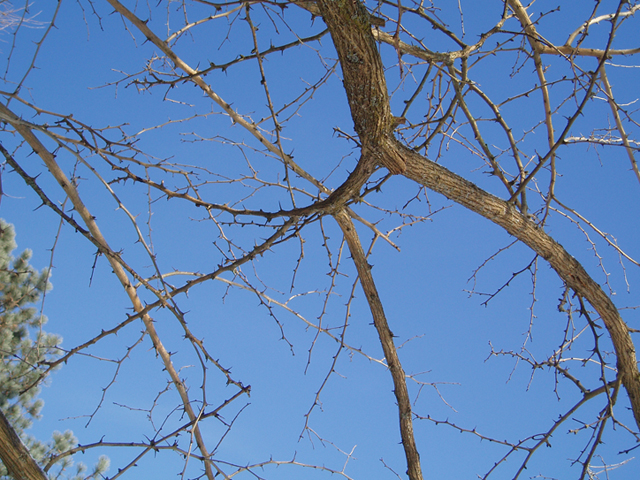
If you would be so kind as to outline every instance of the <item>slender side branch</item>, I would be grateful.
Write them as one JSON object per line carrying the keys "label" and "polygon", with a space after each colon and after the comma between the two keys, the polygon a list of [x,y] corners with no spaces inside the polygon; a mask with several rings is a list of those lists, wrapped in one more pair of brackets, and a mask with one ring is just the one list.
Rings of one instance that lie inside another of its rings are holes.
{"label": "slender side branch", "polygon": [[612,88],[607,76],[605,64],[603,65],[599,71],[602,82],[607,98],[609,104],[623,145],[631,163],[631,167],[640,183],[640,170],[634,156],[634,151],[630,144],[628,135],[625,130],[619,112],[620,107],[619,107],[614,98]]}
{"label": "slender side branch", "polygon": [[267,140],[259,130],[256,124],[248,121],[234,110],[231,105],[222,99],[204,80],[201,72],[192,68],[184,61],[168,46],[167,42],[163,41],[147,26],[147,22],[143,21],[117,0],[107,0],[115,10],[128,20],[145,35],[147,39],[157,47],[179,68],[189,75],[191,81],[195,84],[228,115],[236,123],[242,126],[264,145],[267,150],[273,153],[297,174],[317,187],[321,192],[328,193],[328,189],[321,183],[295,163],[290,155],[284,155],[280,148]]}
{"label": "slender side branch", "polygon": [[393,335],[389,327],[384,311],[371,271],[371,267],[368,263],[351,217],[344,209],[333,215],[341,229],[346,240],[363,289],[372,314],[373,319],[394,384],[394,392],[398,405],[401,437],[407,461],[407,473],[410,480],[422,480],[422,476],[419,453],[417,449],[413,432],[413,424],[411,404],[406,383],[406,377],[397,353],[393,340]]}
{"label": "slender side branch", "polygon": [[[29,128],[10,110],[0,103],[0,117],[9,123],[18,132],[45,163],[48,169],[73,203],[74,208],[82,218],[92,236],[100,245],[114,272],[129,297],[134,309],[137,313],[144,311],[144,305],[121,264],[118,260],[118,256],[110,247],[101,232],[93,216],[84,204],[74,184],[67,177],[57,163],[54,156],[46,148]],[[192,422],[198,417],[191,405],[187,390],[172,362],[170,353],[166,350],[156,331],[152,318],[146,313],[142,315],[142,320],[158,354],[161,358],[180,396],[185,410]],[[208,458],[209,454],[197,423],[193,429],[197,444],[204,458]],[[211,467],[212,462],[205,462],[206,473],[209,480],[214,480],[214,474]],[[219,469],[217,473],[222,473]]]}

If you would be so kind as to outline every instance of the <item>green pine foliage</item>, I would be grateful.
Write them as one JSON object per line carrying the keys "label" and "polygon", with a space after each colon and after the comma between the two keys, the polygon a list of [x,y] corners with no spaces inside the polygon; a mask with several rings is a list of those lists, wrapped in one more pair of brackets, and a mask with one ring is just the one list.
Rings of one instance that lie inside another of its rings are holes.
{"label": "green pine foliage", "polygon": [[[25,432],[39,416],[44,402],[38,398],[39,388],[47,373],[46,363],[58,357],[60,352],[61,337],[42,331],[46,318],[37,306],[45,292],[51,288],[48,271],[37,272],[29,263],[31,252],[27,249],[16,258],[11,255],[16,248],[14,228],[0,219],[0,407],[9,422],[28,448],[33,458],[43,467],[54,457],[75,447],[78,443],[72,432],[54,432],[50,441],[45,444]],[[101,477],[110,464],[106,457],[101,457],[91,473],[85,476],[86,468],[82,463],[74,464],[71,456],[64,456],[48,472],[49,478],[76,480]],[[9,479],[5,467],[0,462],[0,480]]]}

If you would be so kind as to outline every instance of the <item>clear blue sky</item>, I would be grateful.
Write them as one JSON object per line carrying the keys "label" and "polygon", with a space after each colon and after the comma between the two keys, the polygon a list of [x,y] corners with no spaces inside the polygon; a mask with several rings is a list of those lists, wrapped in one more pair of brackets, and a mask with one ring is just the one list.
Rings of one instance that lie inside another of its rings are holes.
{"label": "clear blue sky", "polygon": [[[531,276],[525,272],[485,307],[486,296],[471,295],[473,270],[513,240],[498,227],[431,192],[428,206],[423,194],[406,211],[431,218],[392,235],[401,252],[378,239],[370,262],[406,372],[425,382],[437,382],[442,399],[432,386],[424,386],[415,404],[415,412],[512,442],[546,431],[554,420],[578,399],[576,389],[562,382],[555,393],[553,372],[539,370],[531,380],[531,368],[508,357],[488,358],[492,348],[519,351],[531,321]],[[346,473],[356,479],[389,479],[406,476],[390,375],[380,364],[343,350],[308,425],[330,444],[301,433],[316,393],[328,372],[338,344],[309,330],[299,319],[276,306],[274,310],[288,340],[254,294],[214,281],[200,286],[179,300],[190,327],[234,377],[252,386],[251,398],[236,401],[223,415],[229,422],[242,410],[214,458],[239,464],[292,459],[340,470],[353,449]],[[213,114],[141,134],[138,146],[150,154],[232,177],[247,171],[242,149],[213,142],[192,142],[193,138],[220,135],[258,149],[256,142],[189,83],[142,93],[130,82],[107,85],[143,69],[156,49],[101,1],[93,2],[102,20],[91,14],[91,3],[63,1],[54,29],[48,34],[20,96],[45,110],[69,115],[95,127],[122,125],[128,135],[170,120]],[[142,441],[153,435],[146,413],[168,381],[147,337],[134,349],[100,403],[118,365],[106,359],[122,358],[141,335],[142,323],[135,323],[89,350],[90,356],[76,356],[54,374],[42,394],[46,408],[31,433],[44,440],[54,430],[72,429],[81,443]],[[68,349],[121,322],[132,309],[104,257],[95,258],[95,248],[69,226],[62,227],[53,256],[52,290],[45,299],[46,331],[61,334]],[[560,151],[557,196],[613,236],[630,256],[640,258],[638,186],[623,150],[577,147]],[[336,188],[358,160],[353,145],[334,134],[334,128],[353,131],[338,71],[284,129],[285,147],[302,167]],[[305,256],[289,292],[300,246],[296,241],[277,246],[243,271],[251,278],[257,274],[280,302],[300,294],[289,304],[315,323],[323,309],[324,292],[331,287],[328,258],[318,223],[305,233]],[[221,262],[217,230],[211,222],[199,222],[204,213],[183,203],[158,200],[151,221],[153,243],[161,269],[207,273]],[[425,478],[469,479],[486,473],[509,449],[428,421],[416,421],[415,428]],[[49,265],[60,220],[5,166],[0,216],[16,226],[18,249],[33,249],[32,263],[38,270]],[[265,64],[275,104],[289,102],[326,72],[317,52],[327,59],[336,57],[328,36],[321,41],[270,56]],[[152,271],[128,219],[85,167],[80,167],[80,191],[112,247],[147,275]],[[526,347],[539,360],[561,344],[567,318],[556,310],[563,290],[561,281],[543,260],[539,259],[532,336]],[[566,431],[592,419],[605,401],[598,399],[555,432],[550,447],[539,451],[522,478],[577,478],[571,463],[589,437],[585,431],[573,436]],[[229,33],[222,22],[194,31],[193,41],[183,39],[176,50],[192,65],[221,64],[251,50],[246,23],[238,20]],[[268,115],[255,61],[207,76],[214,90],[238,111],[256,120]],[[472,75],[490,97],[502,100],[536,82],[532,63],[523,64],[514,52],[473,68]],[[172,316],[160,310],[152,315],[195,399],[202,380],[198,361]],[[589,231],[601,254],[618,308],[638,306],[639,268],[627,262],[623,272],[617,253]],[[492,293],[533,260],[533,252],[518,244],[491,261],[478,273],[476,291]],[[9,92],[24,74],[45,28],[22,29],[13,51],[11,34],[3,33],[0,45],[3,61],[12,53],[4,90]],[[606,279],[585,236],[563,217],[555,214],[546,228],[601,283]],[[538,30],[550,40],[562,43],[584,16],[585,1],[535,2],[541,13],[561,3],[561,11],[544,18]],[[380,360],[382,354],[368,308],[358,286],[345,341]],[[485,174],[484,162],[452,141],[440,162],[495,194],[503,195],[497,180]],[[345,247],[339,275],[322,322],[340,328],[355,272]],[[465,39],[469,44],[499,19],[501,2],[463,2]],[[175,453],[147,455],[126,478],[176,478],[184,463]],[[416,184],[395,177],[367,200],[389,209],[401,208],[420,192]],[[506,104],[502,111],[518,138],[541,119],[538,97],[529,103]],[[621,104],[638,98],[638,68],[609,68],[608,73]],[[601,460],[612,465],[638,455],[616,455],[635,443],[620,427],[606,434]],[[145,187],[129,183],[114,187],[145,229],[148,218]],[[15,156],[57,202],[64,198],[37,157],[23,148]],[[594,124],[607,125],[607,103],[595,98],[571,132],[587,136]],[[300,36],[321,31],[324,22],[290,7],[283,17]],[[94,449],[77,459],[91,465],[100,453],[112,458],[111,476],[135,456],[135,449]],[[287,205],[288,194],[264,190],[242,203],[245,207],[273,210]],[[264,469],[265,478],[320,478],[329,474],[293,466]],[[387,70],[395,114],[412,92],[412,83],[399,84],[398,68]],[[284,172],[274,161],[244,147],[251,165],[273,181]],[[402,221],[362,204],[354,209],[385,232]],[[212,405],[235,393],[212,369],[207,397]],[[156,425],[179,403],[175,390],[162,394],[152,418]],[[248,249],[267,235],[258,228],[233,229],[238,244]],[[329,217],[321,224],[336,262],[342,235]],[[224,203],[243,195],[236,187],[210,186],[210,201]],[[544,130],[537,130],[521,145],[529,156],[545,152]],[[152,5],[151,28],[163,38],[167,30],[166,7]],[[631,19],[615,40],[626,47],[637,47],[637,19]],[[37,21],[49,23],[55,2],[36,0],[29,6]],[[261,24],[261,47],[267,48],[274,28],[256,6],[254,21]],[[637,479],[637,459],[613,471],[608,479]],[[463,36],[456,6],[439,5],[452,30]],[[455,48],[423,26],[424,41],[435,50]],[[494,478],[510,478],[523,457],[521,453],[500,467]],[[209,419],[204,430],[212,447],[224,431],[221,424]],[[505,148],[505,139],[485,126],[494,151]],[[560,78],[567,66],[548,58],[551,78]],[[595,388],[599,371],[573,366]],[[626,309],[623,317],[633,328],[640,328],[638,310]],[[60,151],[58,159],[69,176],[73,168],[73,157]],[[295,39],[282,22],[274,45]],[[587,356],[593,341],[586,333],[575,358]],[[95,157],[88,160],[107,178],[117,177]],[[170,27],[180,25],[178,2],[172,2]],[[576,106],[566,103],[556,117],[557,130],[564,127],[563,114]],[[632,427],[622,394],[618,416]],[[395,51],[383,45],[383,59],[392,67]],[[2,143],[12,151],[18,140],[2,132]],[[372,231],[358,226],[366,250]],[[551,93],[559,99],[571,86],[560,85]],[[180,412],[173,412],[168,425],[180,425]],[[616,59],[618,64],[638,65],[633,57]],[[201,5],[193,7],[192,20],[207,9]],[[12,101],[10,106],[23,115],[29,110]],[[413,71],[418,81],[427,66],[416,66]],[[549,179],[542,172],[539,185],[543,192]],[[28,119],[36,123],[52,120],[44,115]],[[419,386],[408,381],[414,399]],[[149,7],[138,2],[142,18]],[[585,321],[575,318],[575,327],[582,329]],[[517,30],[513,19],[504,29]]]}

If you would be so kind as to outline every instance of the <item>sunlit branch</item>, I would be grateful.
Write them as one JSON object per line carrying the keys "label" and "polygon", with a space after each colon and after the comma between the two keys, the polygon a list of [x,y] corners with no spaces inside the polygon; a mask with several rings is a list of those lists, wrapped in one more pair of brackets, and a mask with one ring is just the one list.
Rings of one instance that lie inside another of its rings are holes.
{"label": "sunlit branch", "polygon": [[107,0],[117,11],[135,25],[145,36],[150,41],[164,53],[176,66],[184,71],[190,76],[190,80],[203,90],[204,93],[227,113],[232,120],[240,125],[248,131],[270,151],[275,154],[290,168],[298,175],[304,178],[315,186],[321,191],[327,193],[328,189],[297,165],[289,155],[280,158],[282,150],[269,141],[261,134],[256,125],[246,120],[243,116],[239,114],[210,87],[204,80],[199,71],[193,69],[170,49],[147,25],[147,23],[141,20],[117,0]]}
{"label": "sunlit branch", "polygon": [[[629,5],[627,11],[621,11],[618,13],[603,15],[590,19],[569,35],[566,42],[562,47],[571,47],[571,46],[578,36],[584,33],[592,26],[604,21],[611,21],[617,18],[623,19],[624,18],[634,14],[640,9],[640,5],[633,6]],[[636,51],[631,53],[637,53],[640,49],[635,49]],[[608,52],[612,55],[616,53]],[[621,2],[625,4],[629,2]]]}
{"label": "sunlit branch", "polygon": [[346,212],[339,212],[333,216],[338,223],[348,244],[354,263],[358,272],[358,277],[365,294],[382,347],[388,367],[394,383],[394,392],[398,405],[398,411],[401,437],[407,461],[408,475],[411,480],[419,480],[423,479],[419,455],[415,441],[413,430],[412,409],[406,383],[406,376],[394,345],[393,336],[386,319],[381,299],[379,295],[371,272],[371,268],[367,261],[354,225]]}
{"label": "sunlit branch", "polygon": [[640,426],[640,374],[636,360],[634,344],[629,335],[628,328],[612,301],[589,275],[575,258],[568,254],[565,249],[535,224],[519,213],[510,204],[491,195],[446,169],[425,159],[411,150],[399,146],[404,152],[408,167],[406,176],[446,196],[497,224],[526,244],[549,262],[566,284],[586,299],[598,311],[608,330],[618,356],[619,375],[632,403],[636,424]]}
{"label": "sunlit branch", "polygon": [[[623,145],[625,146],[625,150],[630,160],[632,168],[639,182],[640,182],[640,171],[638,167],[638,164],[635,158],[633,149],[630,144],[629,139],[621,120],[619,112],[619,107],[615,101],[610,83],[606,73],[606,67],[604,64],[600,70],[600,77],[603,83],[608,102],[615,120],[616,125]],[[640,6],[636,6],[635,9],[640,9]]]}
{"label": "sunlit branch", "polygon": [[[574,209],[573,209],[556,199],[553,200],[561,207],[576,216],[581,221],[588,225],[593,230],[602,238],[622,256],[637,266],[640,266],[640,263],[631,257],[620,248],[615,240],[611,235],[601,231],[598,227]],[[597,254],[594,243],[590,241],[593,249],[597,256]],[[563,212],[560,212],[554,208],[554,210],[564,215]],[[586,233],[580,226],[580,228],[586,236]]]}
{"label": "sunlit branch", "polygon": [[242,9],[242,5],[241,4],[224,12],[216,15],[211,15],[209,16],[190,23],[182,28],[176,31],[165,39],[165,43],[169,44],[181,37],[185,33],[191,29],[195,27],[203,24],[207,22],[221,18],[225,18]]}
{"label": "sunlit branch", "polygon": [[[46,149],[29,128],[22,125],[17,116],[7,109],[4,105],[0,104],[0,116],[11,124],[29,144],[45,163],[48,169],[73,203],[76,212],[80,215],[91,234],[101,247],[122,286],[127,294],[136,312],[141,312],[144,308],[143,304],[114,252],[110,247],[101,232],[94,217],[89,211],[81,199],[75,186],[67,177],[57,163],[54,156]],[[141,318],[158,354],[162,358],[164,365],[179,393],[186,412],[192,421],[197,418],[190,401],[187,390],[173,364],[170,353],[166,350],[156,331],[152,318],[148,314],[144,314]],[[208,457],[208,452],[198,426],[194,426],[194,431],[198,446],[204,457]],[[206,462],[205,467],[209,480],[213,480],[214,475],[211,462]]]}

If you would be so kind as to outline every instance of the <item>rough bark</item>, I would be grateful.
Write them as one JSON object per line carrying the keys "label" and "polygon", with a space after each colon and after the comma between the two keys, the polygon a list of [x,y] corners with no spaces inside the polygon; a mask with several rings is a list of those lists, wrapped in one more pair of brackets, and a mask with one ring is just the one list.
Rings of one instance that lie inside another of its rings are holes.
{"label": "rough bark", "polygon": [[479,188],[474,184],[403,146],[398,142],[395,146],[403,156],[407,165],[405,176],[481,215],[502,227],[510,234],[527,245],[548,262],[564,282],[580,296],[586,299],[600,315],[609,333],[616,353],[618,373],[630,400],[636,424],[640,427],[640,378],[634,345],[627,326],[613,303],[598,284],[593,280],[580,263],[542,229],[522,214],[511,204]]}
{"label": "rough bark", "polygon": [[406,382],[406,377],[397,353],[393,339],[393,335],[388,324],[381,299],[379,295],[368,263],[352,220],[345,209],[333,215],[341,228],[357,270],[360,282],[368,302],[385,357],[394,385],[394,394],[398,403],[398,410],[401,436],[407,462],[407,474],[410,480],[419,480],[423,479],[420,462],[420,458],[414,438],[411,403]]}
{"label": "rough bark", "polygon": [[316,3],[331,34],[340,62],[343,74],[344,89],[347,95],[355,130],[362,145],[362,162],[381,164],[395,174],[402,173],[405,168],[404,162],[392,147],[394,118],[391,113],[383,65],[371,29],[371,18],[365,6],[359,0],[320,0]]}
{"label": "rough bark", "polygon": [[0,411],[0,458],[12,478],[16,480],[47,480],[47,477],[32,457],[26,447],[7,420],[2,411]]}
{"label": "rough bark", "polygon": [[383,350],[394,384],[394,392],[398,404],[400,431],[407,462],[407,474],[411,480],[423,480],[420,460],[413,432],[412,410],[405,377],[373,278],[352,221],[341,202],[350,200],[372,173],[375,165],[381,164],[395,174],[404,172],[406,167],[402,158],[397,152],[392,132],[395,121],[391,113],[383,65],[372,34],[370,16],[364,5],[357,0],[319,0],[317,3],[321,14],[330,31],[342,67],[344,87],[350,108],[355,130],[361,143],[361,156],[358,165],[343,186],[336,190],[325,202],[334,205],[333,214],[341,228],[347,242],[369,305]]}
{"label": "rough bark", "polygon": [[[519,212],[514,205],[490,194],[468,181],[400,144],[392,135],[389,126],[393,120],[390,112],[383,65],[375,43],[365,7],[357,0],[318,0],[318,7],[331,33],[340,61],[344,78],[344,85],[354,122],[354,127],[362,143],[361,163],[384,165],[394,174],[402,173],[408,178],[450,199],[490,220],[527,245],[549,262],[567,286],[589,302],[601,317],[610,335],[617,357],[618,374],[628,394],[636,423],[640,428],[640,378],[634,345],[627,326],[612,301],[575,258],[533,222]],[[359,165],[346,183],[349,191],[343,191],[335,200],[351,198],[367,179],[369,170]],[[338,211],[339,205],[335,204],[333,211]]]}
{"label": "rough bark", "polygon": [[[393,119],[390,109],[383,65],[371,30],[371,19],[365,7],[357,0],[318,0],[318,9],[328,26],[340,60],[344,79],[344,85],[356,132],[362,145],[362,155],[357,168],[346,183],[326,200],[304,210],[310,212],[324,208],[336,218],[348,243],[379,334],[381,343],[392,375],[399,408],[400,427],[408,465],[408,475],[413,480],[422,478],[418,454],[413,435],[410,406],[404,375],[378,293],[357,235],[344,207],[359,191],[377,165],[385,166],[392,174],[402,173],[408,178],[452,200],[497,224],[546,259],[566,284],[595,308],[604,322],[616,351],[618,373],[630,399],[636,423],[640,428],[640,379],[634,346],[627,327],[612,301],[576,260],[543,230],[521,213],[510,203],[488,193],[454,173],[407,148],[395,140],[392,133]],[[90,215],[82,205],[73,186],[58,168],[52,155],[44,149],[30,129],[4,107],[0,106],[0,117],[12,124],[42,158],[72,199],[77,210],[84,219],[96,240],[100,242],[112,265],[137,310],[143,308],[138,297]],[[138,19],[115,0],[108,0],[114,7],[129,19],[172,60],[191,75],[196,83],[233,118],[259,138],[256,127],[247,123],[211,91],[201,78],[178,58]],[[174,374],[169,355],[158,341],[156,347],[173,376],[190,418],[196,418],[183,386]],[[155,343],[157,339],[150,316],[143,319]],[[203,455],[209,456],[196,428],[196,439]],[[207,462],[207,476],[213,478],[211,467]]]}

